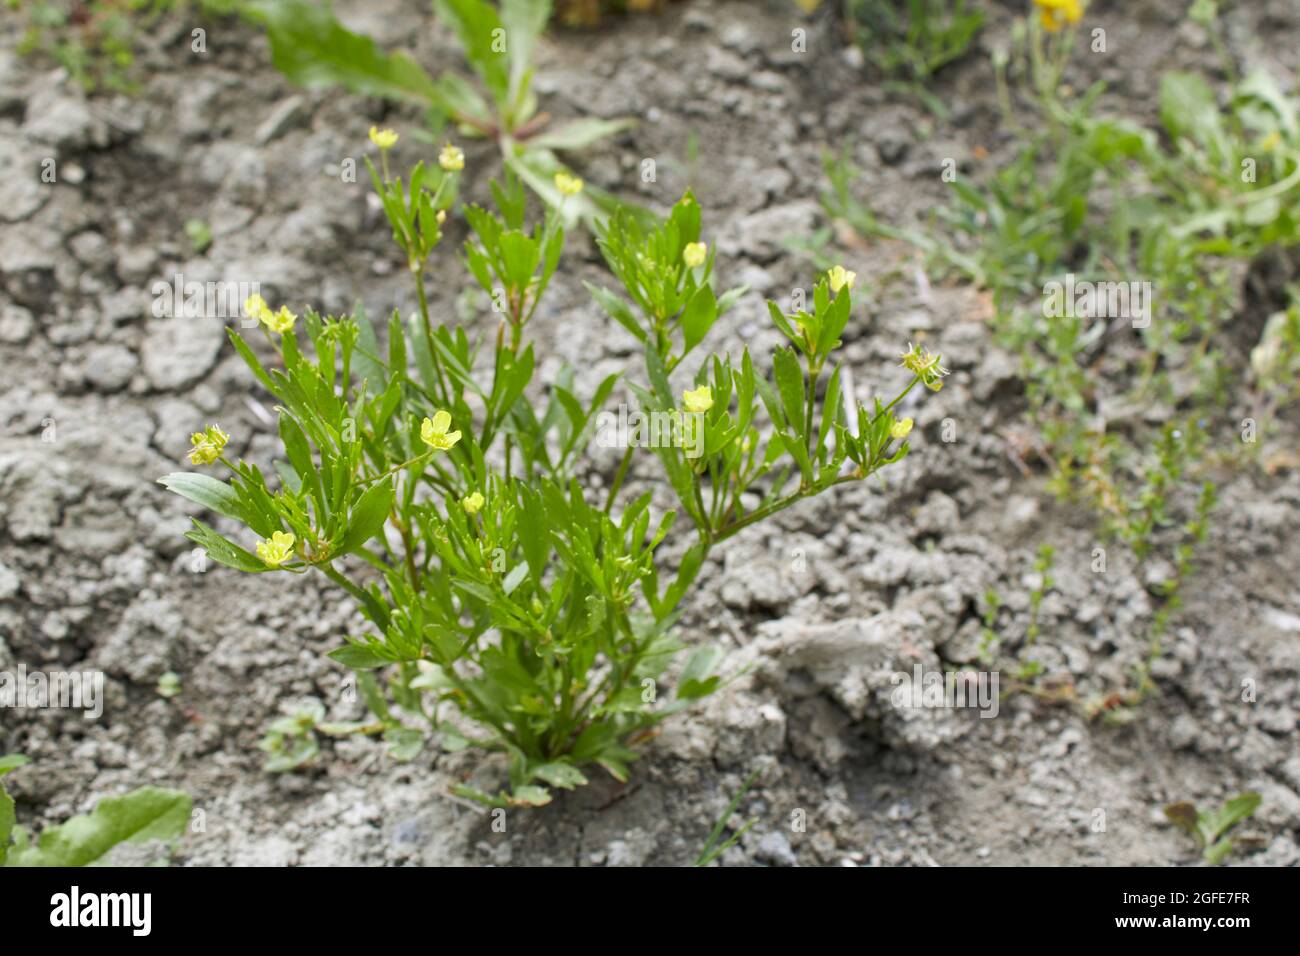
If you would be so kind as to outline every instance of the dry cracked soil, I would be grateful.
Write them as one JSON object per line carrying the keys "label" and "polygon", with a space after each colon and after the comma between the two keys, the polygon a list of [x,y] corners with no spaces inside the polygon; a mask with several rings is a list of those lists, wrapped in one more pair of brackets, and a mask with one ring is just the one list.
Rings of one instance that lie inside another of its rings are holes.
{"label": "dry cracked soil", "polygon": [[[893,386],[899,349],[922,338],[954,369],[946,389],[906,409],[918,422],[912,454],[882,481],[838,489],[720,545],[684,609],[683,640],[722,642],[745,675],[652,740],[627,785],[603,778],[538,810],[511,811],[503,834],[483,810],[449,796],[451,783],[499,784],[501,763],[470,753],[432,753],[398,764],[373,740],[326,741],[319,759],[297,773],[267,774],[257,743],[270,720],[313,698],[337,720],[361,717],[344,669],[323,655],[361,625],[354,604],[315,576],[247,575],[196,563],[184,535],[192,509],[154,483],[182,460],[191,430],[220,421],[238,454],[267,467],[278,445],[268,400],[226,342],[221,320],[153,317],[154,283],[254,279],[276,299],[341,313],[360,300],[372,316],[415,309],[414,293],[366,182],[344,182],[340,164],[366,155],[371,122],[416,130],[420,116],[365,98],[293,87],[270,67],[266,40],[236,21],[209,24],[207,54],[188,53],[189,22],[178,16],[147,37],[140,95],[85,98],[58,72],[20,57],[12,23],[0,40],[0,520],[0,669],[101,669],[107,676],[104,715],[18,710],[0,712],[0,752],[26,752],[34,765],[8,778],[22,824],[39,829],[143,782],[191,793],[203,821],[172,852],[180,864],[684,864],[693,861],[714,821],[751,771],[761,771],[735,818],[755,821],[723,865],[1196,864],[1198,851],[1160,812],[1174,799],[1213,805],[1246,788],[1263,794],[1261,810],[1241,828],[1234,863],[1300,864],[1300,671],[1300,474],[1294,466],[1225,470],[1219,510],[1156,674],[1159,689],[1126,725],[1112,726],[1026,695],[1009,695],[993,720],[962,710],[901,711],[891,703],[892,673],[974,662],[985,591],[1004,595],[1000,628],[1010,646],[1024,638],[1038,546],[1056,547],[1056,578],[1042,605],[1042,660],[1087,693],[1104,693],[1141,655],[1163,568],[1114,555],[1103,575],[1092,572],[1097,525],[1089,513],[1055,502],[1013,454],[1026,426],[1017,360],[994,345],[987,301],[970,287],[926,281],[913,252],[892,242],[861,243],[845,256],[869,294],[844,339],[859,399]],[[1015,6],[997,3],[977,49],[935,83],[945,120],[873,80],[829,16],[805,20],[784,3],[696,0],[658,16],[612,21],[594,33],[554,32],[540,48],[539,91],[556,116],[636,117],[638,125],[579,158],[587,181],[663,210],[689,185],[700,199],[722,282],[751,287],[705,345],[766,350],[778,343],[764,304],[809,281],[814,265],[790,245],[828,225],[818,203],[823,150],[846,148],[864,174],[860,187],[892,221],[925,223],[946,188],[935,171],[951,157],[965,176],[986,176],[1014,145],[998,121],[988,63]],[[595,244],[578,234],[533,328],[542,389],[566,363],[578,369],[577,392],[638,362],[631,340],[593,305],[580,280],[605,281]],[[1109,83],[1106,105],[1151,121],[1160,71],[1210,54],[1176,2],[1100,3],[1116,53],[1082,68]],[[1291,0],[1259,0],[1228,12],[1226,42],[1241,57],[1294,77],[1300,10]],[[453,41],[415,0],[344,4],[347,24],[428,64],[455,60]],[[492,319],[450,254],[430,266],[434,313],[486,329]],[[467,143],[468,196],[481,198],[499,163],[487,145]],[[610,482],[618,453],[593,446],[589,483]],[[188,219],[208,224],[212,243],[200,254],[184,231]],[[404,135],[394,161],[412,163],[432,147]],[[1272,440],[1294,449],[1298,422],[1291,411]],[[162,673],[178,674],[182,693],[167,700],[155,691]],[[808,28],[808,54],[791,51],[791,28]],[[1223,408],[1218,434],[1232,434],[1241,409]],[[632,475],[649,486],[657,464],[647,455]],[[657,182],[638,176],[642,159],[656,159]],[[141,862],[151,850],[127,847],[117,859]],[[52,184],[35,174],[49,159],[58,171]]]}

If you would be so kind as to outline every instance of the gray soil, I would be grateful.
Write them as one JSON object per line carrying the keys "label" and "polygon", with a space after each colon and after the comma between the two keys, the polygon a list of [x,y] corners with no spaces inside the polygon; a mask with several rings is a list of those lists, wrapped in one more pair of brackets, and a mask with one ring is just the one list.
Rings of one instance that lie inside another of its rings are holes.
{"label": "gray soil", "polygon": [[[974,289],[926,282],[912,251],[892,243],[860,243],[842,257],[869,295],[844,338],[860,400],[899,386],[898,351],[922,338],[955,370],[942,393],[916,398],[913,453],[883,480],[841,488],[721,545],[684,608],[683,639],[722,642],[747,675],[664,728],[624,786],[606,777],[539,810],[511,810],[500,833],[485,812],[448,795],[451,784],[500,785],[498,758],[432,752],[398,764],[373,740],[326,741],[314,764],[293,774],[266,774],[257,743],[271,719],[314,697],[338,720],[361,717],[344,669],[324,656],[362,626],[354,605],[322,579],[196,569],[184,532],[192,509],[153,482],[181,465],[190,431],[217,420],[232,436],[233,451],[266,466],[278,447],[268,401],[226,342],[221,320],[152,318],[152,284],[172,279],[260,281],[269,299],[341,313],[361,299],[372,316],[415,309],[414,293],[365,182],[341,182],[340,163],[368,154],[367,127],[381,121],[402,130],[398,166],[431,154],[414,136],[420,117],[365,98],[293,88],[269,66],[266,42],[241,23],[208,23],[208,53],[189,53],[190,22],[173,20],[148,41],[142,95],[84,100],[60,74],[18,58],[13,29],[0,40],[0,575],[0,669],[101,669],[107,676],[107,707],[99,721],[58,710],[0,712],[0,752],[26,752],[34,764],[6,778],[24,824],[36,830],[144,782],[185,789],[203,815],[172,856],[183,864],[683,864],[693,861],[715,819],[752,770],[762,772],[733,821],[755,820],[725,865],[1198,864],[1199,852],[1161,813],[1175,799],[1212,807],[1245,788],[1263,794],[1262,809],[1240,829],[1234,863],[1284,865],[1300,863],[1300,752],[1297,748],[1300,644],[1300,478],[1295,467],[1296,415],[1271,423],[1262,455],[1219,473],[1222,502],[1156,673],[1159,690],[1121,727],[1019,693],[988,720],[962,710],[901,711],[890,703],[892,673],[973,662],[985,590],[995,587],[1006,603],[998,624],[1011,651],[1024,637],[1038,545],[1056,546],[1056,582],[1043,603],[1040,659],[1091,696],[1117,688],[1140,656],[1165,567],[1109,544],[1106,573],[1092,572],[1097,526],[1090,513],[1058,504],[1013,459],[1027,432],[1016,359],[993,345],[987,303]],[[586,34],[559,33],[542,44],[539,88],[553,115],[636,116],[637,128],[579,158],[587,181],[664,209],[690,184],[701,201],[722,284],[752,287],[705,344],[764,351],[778,343],[763,305],[811,282],[814,265],[785,245],[827,225],[817,203],[823,149],[847,147],[864,174],[861,186],[888,221],[924,222],[944,196],[943,159],[975,179],[993,171],[1012,145],[998,122],[987,56],[1019,4],[998,4],[974,54],[942,75],[934,90],[953,112],[944,122],[872,80],[829,16],[801,19],[788,4],[702,0]],[[1105,107],[1151,120],[1160,71],[1213,60],[1179,2],[1095,3],[1111,53],[1076,58],[1079,72],[1111,83]],[[592,241],[576,234],[533,332],[543,384],[572,363],[581,395],[612,370],[638,371],[630,338],[591,303],[579,280],[607,281]],[[1235,55],[1294,84],[1300,13],[1292,0],[1259,0],[1228,12],[1226,40]],[[415,0],[349,3],[348,24],[430,63],[455,62],[450,38]],[[485,331],[494,326],[451,254],[463,237],[459,223],[431,271],[435,313]],[[469,143],[466,182],[476,198],[499,168],[491,146]],[[1234,455],[1243,408],[1227,407],[1208,425],[1221,450]],[[214,242],[198,256],[183,231],[190,218],[210,224]],[[593,446],[592,484],[611,480],[617,453]],[[180,675],[181,695],[165,700],[154,688],[164,671]],[[791,52],[791,29],[808,28],[808,53]],[[640,182],[642,159],[656,159],[657,183]],[[658,464],[647,454],[634,477],[650,482]],[[56,160],[57,182],[40,182],[44,159]]]}

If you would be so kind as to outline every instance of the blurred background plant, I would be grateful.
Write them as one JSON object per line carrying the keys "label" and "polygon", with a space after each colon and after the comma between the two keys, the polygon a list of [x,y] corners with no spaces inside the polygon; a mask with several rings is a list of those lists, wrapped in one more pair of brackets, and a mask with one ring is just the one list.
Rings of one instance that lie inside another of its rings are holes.
{"label": "blurred background plant", "polygon": [[[1160,555],[1175,571],[1162,585],[1151,629],[1152,657],[1137,666],[1136,684],[1122,696],[1133,703],[1150,687],[1149,670],[1214,506],[1213,467],[1241,456],[1239,449],[1209,442],[1228,429],[1222,410],[1254,387],[1261,416],[1295,394],[1297,323],[1295,301],[1264,323],[1245,310],[1242,278],[1259,260],[1300,243],[1295,213],[1300,195],[1300,113],[1295,100],[1263,69],[1241,76],[1230,59],[1221,67],[1228,80],[1222,99],[1203,75],[1175,70],[1161,77],[1158,129],[1100,113],[1101,83],[1076,94],[1062,81],[1084,9],[1075,3],[1076,18],[1027,17],[1012,29],[1010,46],[993,54],[1004,124],[1019,142],[1011,158],[981,183],[945,178],[952,198],[933,212],[928,228],[885,223],[855,191],[856,172],[843,157],[828,156],[823,207],[844,234],[906,241],[918,249],[931,272],[965,280],[991,294],[997,339],[1020,358],[1029,414],[1053,494],[1093,507],[1104,535],[1129,545],[1139,560]],[[1049,284],[1068,282],[1145,284],[1154,318],[1070,309],[1063,316],[1047,308]],[[1217,28],[1215,3],[1198,0],[1189,15],[1213,36]],[[1242,441],[1232,421],[1232,444]]]}
{"label": "blurred background plant", "polygon": [[136,92],[139,86],[132,72],[141,33],[156,26],[167,13],[191,9],[208,18],[235,13],[242,0],[4,0],[9,9],[19,12],[23,18],[23,34],[19,51],[46,57],[66,69],[74,81],[88,92]]}

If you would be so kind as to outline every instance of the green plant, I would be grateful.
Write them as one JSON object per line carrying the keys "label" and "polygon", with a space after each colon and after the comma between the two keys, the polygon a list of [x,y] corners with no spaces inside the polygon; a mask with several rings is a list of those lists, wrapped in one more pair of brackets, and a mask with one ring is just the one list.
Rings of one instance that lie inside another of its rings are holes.
{"label": "green plant", "polygon": [[923,83],[943,67],[964,55],[983,24],[985,15],[962,0],[906,0],[905,4],[892,0],[844,0],[844,15],[852,35],[868,59],[887,75],[904,75],[916,83]]}
{"label": "green plant", "polygon": [[997,628],[998,615],[1002,605],[1001,599],[996,590],[990,588],[985,591],[984,598],[985,609],[981,619],[981,627],[979,643],[979,659],[987,665],[991,665],[996,661],[1001,642],[1001,638]]}
{"label": "green plant", "polygon": [[155,689],[157,694],[165,699],[169,699],[180,694],[182,690],[182,684],[179,676],[173,672],[169,671],[159,677]]}
{"label": "green plant", "polygon": [[214,237],[209,225],[202,220],[191,218],[184,223],[184,230],[196,255],[201,255],[210,247]]}
{"label": "green plant", "polygon": [[754,826],[756,821],[752,819],[746,821],[726,839],[721,839],[728,822],[759,775],[760,771],[754,771],[749,775],[716,822],[695,862],[695,867],[706,867],[719,858],[729,849],[738,844],[743,835]]}
{"label": "green plant", "polygon": [[[16,822],[13,800],[0,784],[0,865],[79,867],[99,863],[112,848],[122,843],[177,839],[185,833],[191,814],[191,799],[179,791],[143,786],[122,796],[102,799],[90,814],[74,816],[61,824],[47,828],[34,841]],[[28,763],[28,757],[14,754],[0,757],[0,777]]]}
{"label": "green plant", "polygon": [[1026,632],[1025,643],[1031,646],[1035,644],[1040,633],[1040,615],[1042,602],[1046,594],[1056,584],[1052,574],[1055,558],[1055,549],[1049,545],[1044,544],[1039,547],[1033,566],[1037,581],[1030,592],[1029,599],[1030,620]]}
{"label": "green plant", "polygon": [[1202,849],[1205,862],[1212,865],[1222,862],[1233,848],[1232,842],[1225,834],[1236,825],[1254,814],[1262,800],[1260,793],[1248,791],[1229,799],[1217,813],[1200,812],[1191,802],[1180,802],[1167,805],[1164,809],[1165,816],[1174,824],[1185,830],[1195,838]]}
{"label": "green plant", "polygon": [[[87,91],[136,92],[137,85],[133,73],[138,38],[153,27],[168,13],[190,8],[188,0],[25,0],[5,0],[10,9],[24,8],[24,31],[19,48],[21,53],[45,55],[66,69],[74,81]],[[218,16],[234,13],[240,0],[198,0],[194,5],[205,15]]]}
{"label": "green plant", "polygon": [[[189,537],[219,563],[251,573],[318,570],[355,599],[373,631],[350,639],[330,656],[356,670],[379,728],[409,756],[421,723],[449,750],[474,745],[506,753],[511,787],[499,794],[457,791],[488,803],[540,804],[550,799],[548,788],[580,786],[593,763],[625,780],[635,741],[721,684],[719,648],[697,647],[679,673],[672,701],[660,701],[658,685],[684,645],[672,634],[681,604],[715,544],[811,495],[870,476],[907,453],[911,419],[897,420],[893,409],[917,383],[938,391],[945,373],[938,356],[913,347],[902,357],[911,381],[896,397],[869,410],[842,394],[832,355],[850,318],[852,274],[837,268],[815,285],[808,310],[785,316],[773,303],[770,316],[793,346],[776,350],[771,379],[748,354],[706,356],[679,401],[668,378],[698,346],[737,293],[715,295],[698,202],[689,193],[652,229],[630,214],[616,213],[600,231],[600,246],[628,298],[593,285],[596,300],[643,346],[645,380],[627,383],[648,419],[665,426],[644,439],[623,436],[628,449],[603,503],[593,503],[578,476],[577,460],[619,378],[611,375],[581,398],[567,369],[544,389],[536,385],[528,323],[559,264],[564,237],[562,208],[528,230],[522,186],[512,179],[493,189],[496,210],[467,206],[466,266],[500,311],[496,333],[433,324],[421,277],[423,264],[442,239],[439,205],[449,178],[429,179],[418,165],[407,183],[389,176],[371,168],[396,240],[412,260],[420,311],[405,324],[395,313],[387,323],[386,350],[364,312],[342,318],[274,311],[257,295],[244,306],[260,322],[276,363],[268,367],[234,328],[231,343],[278,405],[283,454],[273,483],[256,464],[228,460],[225,433],[215,427],[194,435],[191,462],[227,468],[228,482],[195,472],[167,475],[161,483],[261,538],[252,551],[197,519]],[[652,494],[620,495],[637,445],[653,446],[694,537],[667,579],[660,551],[679,512],[652,514]],[[282,767],[314,756],[320,712],[279,722],[266,744]],[[387,701],[369,672],[387,667]]]}
{"label": "green plant", "polygon": [[[426,138],[432,143],[443,124],[451,123],[464,135],[495,140],[506,167],[552,208],[559,208],[565,198],[555,181],[557,174],[570,175],[555,153],[583,149],[629,126],[629,121],[584,118],[551,127],[532,89],[532,52],[551,14],[551,0],[502,0],[499,10],[486,0],[435,0],[434,9],[440,19],[454,30],[480,86],[449,70],[434,78],[404,52],[382,53],[371,39],[346,30],[329,9],[310,0],[255,0],[245,9],[248,16],[265,27],[271,46],[273,64],[292,81],[310,87],[337,85],[358,93],[426,107],[431,129]],[[587,189],[564,202],[566,225],[580,218],[590,225],[614,208],[614,198],[598,190]]]}
{"label": "green plant", "polygon": [[[951,199],[933,218],[947,229],[913,229],[882,223],[855,193],[848,163],[828,157],[824,205],[832,217],[857,231],[909,242],[940,272],[959,275],[992,292],[996,337],[1020,357],[1030,418],[1042,433],[1036,445],[1050,470],[1049,487],[1057,496],[1090,504],[1106,534],[1126,542],[1140,561],[1148,556],[1154,536],[1189,513],[1178,534],[1163,534],[1175,573],[1164,584],[1149,636],[1153,654],[1139,670],[1139,691],[1118,695],[1131,703],[1150,687],[1149,664],[1159,649],[1214,503],[1214,486],[1205,478],[1204,426],[1233,395],[1242,372],[1221,345],[1238,296],[1234,264],[1300,241],[1294,210],[1300,191],[1300,122],[1296,102],[1261,70],[1240,79],[1229,61],[1230,90],[1222,106],[1205,78],[1177,71],[1162,76],[1158,130],[1097,113],[1100,83],[1074,97],[1062,85],[1081,5],[1043,3],[1043,17],[1013,29],[1012,49],[994,54],[1005,123],[1023,137],[1014,158],[981,183],[950,180]],[[1285,319],[1276,321],[1261,353],[1261,367],[1289,367]],[[1131,412],[1155,405],[1169,410],[1165,425],[1153,428]],[[1214,4],[1200,4],[1199,22],[1211,24]],[[1031,135],[1020,123],[1025,112],[1040,119]]]}

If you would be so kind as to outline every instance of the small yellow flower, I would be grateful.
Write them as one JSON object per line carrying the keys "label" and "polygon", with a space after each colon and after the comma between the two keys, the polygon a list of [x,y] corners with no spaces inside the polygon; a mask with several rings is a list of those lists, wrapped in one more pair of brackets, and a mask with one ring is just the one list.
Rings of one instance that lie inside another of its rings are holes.
{"label": "small yellow flower", "polygon": [[564,196],[573,196],[579,194],[582,190],[584,185],[582,179],[564,172],[557,172],[554,177],[554,183],[559,192]]}
{"label": "small yellow flower", "polygon": [[195,465],[206,465],[218,460],[230,436],[214,424],[208,427],[202,432],[193,433],[191,437],[192,448],[188,455],[190,462]]}
{"label": "small yellow flower", "polygon": [[939,392],[943,386],[942,378],[950,371],[941,365],[941,356],[934,354],[923,348],[909,343],[909,349],[902,354],[900,364],[914,373],[929,390]]}
{"label": "small yellow flower", "polygon": [[461,500],[461,504],[466,513],[470,515],[475,515],[483,506],[486,500],[480,492],[476,491]]}
{"label": "small yellow flower", "polygon": [[279,567],[292,557],[294,545],[296,540],[295,536],[291,533],[277,531],[269,538],[258,543],[256,547],[257,554],[269,567]]}
{"label": "small yellow flower", "polygon": [[465,162],[464,152],[459,148],[448,143],[441,150],[439,156],[439,164],[443,170],[450,172],[463,170]]}
{"label": "small yellow flower", "polygon": [[837,294],[845,286],[852,289],[856,281],[856,273],[852,271],[846,270],[842,265],[836,265],[828,271],[828,279],[831,291]]}
{"label": "small yellow flower", "polygon": [[689,413],[705,413],[713,406],[713,397],[709,385],[702,385],[695,389],[683,392],[684,409]]}
{"label": "small yellow flower", "polygon": [[247,298],[242,305],[246,316],[259,321],[265,321],[265,317],[270,315],[270,309],[263,297],[258,294],[254,293]]}
{"label": "small yellow flower", "polygon": [[440,410],[431,418],[424,418],[421,427],[421,440],[435,450],[449,450],[458,442],[461,436],[461,431],[448,432],[452,422],[450,413],[444,410]]}
{"label": "small yellow flower", "polygon": [[1056,32],[1068,24],[1075,24],[1081,19],[1083,12],[1083,5],[1082,0],[1033,0],[1039,10],[1042,27],[1049,32]]}
{"label": "small yellow flower", "polygon": [[262,322],[272,331],[278,334],[282,334],[292,329],[298,316],[290,311],[285,306],[281,306],[274,314],[268,308],[260,316]]}
{"label": "small yellow flower", "polygon": [[898,440],[905,439],[911,431],[914,423],[912,418],[906,418],[896,421],[892,426],[890,432],[892,438]]}
{"label": "small yellow flower", "polygon": [[387,128],[381,129],[375,126],[371,126],[369,132],[369,138],[379,149],[385,151],[393,147],[399,139],[399,134],[392,130]]}
{"label": "small yellow flower", "polygon": [[436,214],[436,223],[441,226],[445,223],[447,216],[446,209],[440,209]]}
{"label": "small yellow flower", "polygon": [[1280,132],[1275,129],[1262,139],[1259,144],[1259,149],[1263,151],[1271,151],[1277,148],[1281,144],[1282,138]]}
{"label": "small yellow flower", "polygon": [[707,245],[702,242],[693,242],[688,244],[684,247],[683,254],[683,259],[686,265],[690,268],[696,268],[704,264],[707,258]]}

